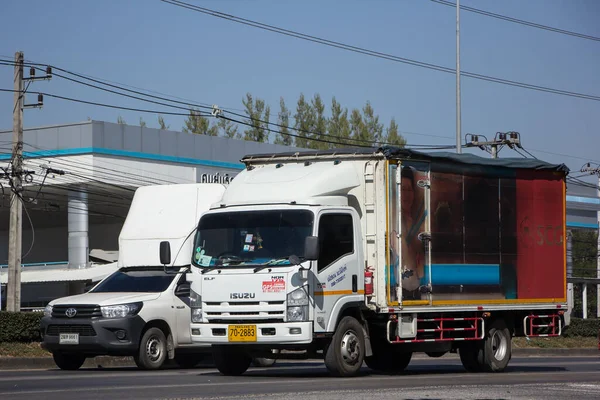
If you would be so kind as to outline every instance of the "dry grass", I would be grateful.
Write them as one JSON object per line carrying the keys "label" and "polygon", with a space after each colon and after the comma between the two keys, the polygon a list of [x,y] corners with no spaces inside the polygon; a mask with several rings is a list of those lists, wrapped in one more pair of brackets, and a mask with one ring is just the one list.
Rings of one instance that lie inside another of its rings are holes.
{"label": "dry grass", "polygon": [[513,338],[513,348],[598,348],[598,338],[592,337],[564,337],[542,338],[537,338],[528,340],[522,336],[518,338]]}
{"label": "dry grass", "polygon": [[41,348],[40,343],[28,343],[6,342],[0,342],[0,357],[51,357],[51,354],[47,351]]}

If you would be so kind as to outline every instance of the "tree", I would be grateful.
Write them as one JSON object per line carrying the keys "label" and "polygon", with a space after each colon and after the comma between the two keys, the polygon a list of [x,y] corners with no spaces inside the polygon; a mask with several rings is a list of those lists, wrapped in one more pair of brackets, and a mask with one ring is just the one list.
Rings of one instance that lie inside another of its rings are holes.
{"label": "tree", "polygon": [[249,118],[248,121],[248,127],[244,132],[244,139],[259,142],[269,142],[269,129],[270,107],[266,104],[264,100],[258,98],[254,100],[251,94],[247,92],[246,98],[242,100],[243,104],[245,107],[245,111]]}
{"label": "tree", "polygon": [[200,134],[211,136],[218,136],[218,128],[215,124],[211,126],[209,119],[201,115],[200,111],[191,108],[188,118],[184,122],[185,126],[182,128],[183,132],[189,133]]}
{"label": "tree", "polygon": [[159,115],[158,118],[159,128],[162,130],[168,130],[169,128],[170,127],[166,125],[164,120],[162,116]]}
{"label": "tree", "polygon": [[139,124],[140,122],[140,127],[145,127],[147,126],[145,121],[144,121],[142,117],[140,117]]}
{"label": "tree", "polygon": [[305,99],[304,95],[301,93],[296,106],[296,113],[294,116],[295,122],[294,126],[297,136],[295,141],[297,147],[308,148],[309,139],[314,126],[314,119],[312,107]]}
{"label": "tree", "polygon": [[406,146],[406,139],[399,134],[398,126],[393,117],[390,123],[390,126],[386,129],[386,133],[384,142],[385,142],[391,145],[402,147]]}
{"label": "tree", "polygon": [[120,124],[126,124],[125,120],[119,115],[117,119],[117,123]]}
{"label": "tree", "polygon": [[286,106],[283,97],[280,97],[280,110],[278,114],[278,118],[279,132],[275,139],[275,144],[279,144],[288,146],[292,146],[294,141],[292,136],[290,136],[289,124],[290,112]]}
{"label": "tree", "polygon": [[362,145],[370,144],[375,145],[383,141],[383,125],[379,121],[379,116],[375,115],[374,110],[369,101],[368,100],[366,104],[363,108],[363,116],[364,130],[361,138],[369,143],[363,142]]}
{"label": "tree", "polygon": [[360,110],[356,109],[352,110],[350,117],[351,138],[350,145],[353,146],[361,146],[365,144],[361,141],[367,137],[365,124],[364,124]]}
{"label": "tree", "polygon": [[315,94],[311,102],[312,117],[313,125],[311,131],[314,132],[310,135],[309,148],[314,149],[328,149],[331,144],[323,140],[329,140],[326,136],[328,119],[324,116],[325,110],[325,106],[319,94]]}
{"label": "tree", "polygon": [[341,144],[334,144],[332,143],[328,144],[328,148],[342,147],[348,144],[351,133],[350,124],[348,120],[348,110],[346,109],[342,110],[341,104],[333,97],[331,107],[331,116],[327,125],[328,139],[333,142],[338,142]]}
{"label": "tree", "polygon": [[217,125],[222,134],[222,136],[229,138],[233,138],[240,139],[241,137],[240,133],[238,132],[238,128],[235,124],[228,120],[223,118],[219,118],[218,121]]}

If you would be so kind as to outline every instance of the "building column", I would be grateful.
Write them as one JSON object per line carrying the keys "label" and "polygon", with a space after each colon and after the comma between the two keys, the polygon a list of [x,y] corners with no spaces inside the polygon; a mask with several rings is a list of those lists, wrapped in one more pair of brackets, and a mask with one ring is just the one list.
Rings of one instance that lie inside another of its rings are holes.
{"label": "building column", "polygon": [[88,216],[88,211],[87,194],[83,186],[78,186],[79,191],[69,191],[68,198],[68,264],[69,268],[84,268],[88,266],[89,262]]}

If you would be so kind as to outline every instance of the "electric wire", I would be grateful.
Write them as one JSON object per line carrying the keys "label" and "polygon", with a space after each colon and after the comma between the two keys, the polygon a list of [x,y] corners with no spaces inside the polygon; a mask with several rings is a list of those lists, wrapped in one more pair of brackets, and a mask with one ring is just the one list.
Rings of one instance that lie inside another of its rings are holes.
{"label": "electric wire", "polygon": [[[162,2],[215,17],[260,29],[308,41],[353,52],[428,69],[447,73],[456,74],[456,70],[452,68],[397,56],[343,43],[314,36],[278,27],[225,13],[176,0],[161,0]],[[574,97],[596,101],[600,101],[600,96],[592,95],[537,85],[465,71],[461,71],[461,76],[501,84],[560,95]]]}
{"label": "electric wire", "polygon": [[[524,20],[515,18],[500,14],[495,13],[472,7],[461,5],[459,9],[471,12],[491,17],[511,22],[536,28],[571,36],[594,41],[600,41],[600,37],[580,33],[576,32],[553,27]],[[430,0],[430,1],[455,8],[457,3],[445,0]]]}

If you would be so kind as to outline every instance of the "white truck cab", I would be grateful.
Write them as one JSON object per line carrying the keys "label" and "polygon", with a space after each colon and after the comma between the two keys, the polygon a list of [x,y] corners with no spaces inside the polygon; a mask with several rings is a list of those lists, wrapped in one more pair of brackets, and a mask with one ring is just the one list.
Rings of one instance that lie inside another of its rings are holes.
{"label": "white truck cab", "polygon": [[[189,284],[186,280],[186,273],[193,247],[193,234],[199,218],[212,204],[220,199],[225,190],[225,185],[210,183],[145,186],[137,189],[125,222],[119,236],[119,247],[118,270],[105,278],[86,293],[52,300],[46,308],[41,323],[43,338],[42,346],[51,352],[58,367],[62,369],[79,369],[87,358],[100,355],[123,356],[133,356],[138,367],[144,369],[157,369],[162,367],[166,360],[173,359],[182,367],[194,367],[203,357],[211,354],[210,345],[192,342],[190,329]],[[162,241],[170,241],[174,253],[167,269],[160,261],[158,249]]]}

